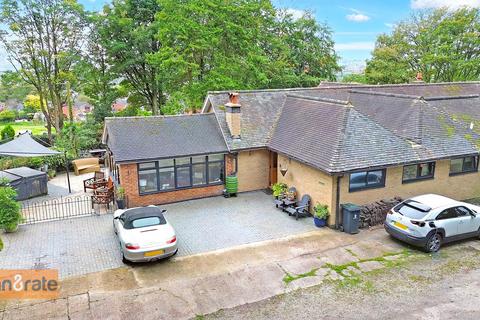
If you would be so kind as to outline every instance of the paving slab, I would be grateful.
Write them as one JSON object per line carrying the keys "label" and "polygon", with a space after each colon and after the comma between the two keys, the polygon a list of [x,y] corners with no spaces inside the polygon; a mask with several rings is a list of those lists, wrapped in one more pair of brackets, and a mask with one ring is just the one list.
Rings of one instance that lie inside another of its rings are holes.
{"label": "paving slab", "polygon": [[362,262],[357,264],[361,271],[363,272],[367,272],[383,268],[385,267],[383,264],[377,261],[365,261],[367,262]]}

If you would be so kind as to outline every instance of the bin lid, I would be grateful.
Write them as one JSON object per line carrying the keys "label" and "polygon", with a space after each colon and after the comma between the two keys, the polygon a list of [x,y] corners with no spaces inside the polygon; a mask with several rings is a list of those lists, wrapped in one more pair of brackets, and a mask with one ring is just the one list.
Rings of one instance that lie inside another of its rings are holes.
{"label": "bin lid", "polygon": [[34,177],[42,175],[46,175],[46,173],[41,171],[32,169],[27,167],[19,167],[21,168],[17,168],[4,170],[6,173],[20,177]]}
{"label": "bin lid", "polygon": [[4,171],[0,171],[0,179],[7,179],[10,183],[16,181],[20,180],[23,178],[18,176],[17,176]]}
{"label": "bin lid", "polygon": [[347,210],[352,211],[357,211],[361,209],[361,207],[355,204],[349,203],[344,203],[346,204],[341,204],[341,207]]}

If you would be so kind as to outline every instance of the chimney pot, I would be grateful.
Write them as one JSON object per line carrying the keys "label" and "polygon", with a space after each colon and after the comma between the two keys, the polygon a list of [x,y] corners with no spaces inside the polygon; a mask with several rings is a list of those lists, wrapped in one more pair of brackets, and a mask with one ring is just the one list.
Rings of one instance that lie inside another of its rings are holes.
{"label": "chimney pot", "polygon": [[239,93],[237,92],[230,92],[229,95],[229,102],[233,104],[239,104]]}

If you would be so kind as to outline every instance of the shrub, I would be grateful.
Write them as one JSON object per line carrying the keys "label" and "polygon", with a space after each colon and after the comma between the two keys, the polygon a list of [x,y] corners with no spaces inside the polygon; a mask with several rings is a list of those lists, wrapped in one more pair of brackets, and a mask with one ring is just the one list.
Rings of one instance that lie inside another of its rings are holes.
{"label": "shrub", "polygon": [[9,139],[13,139],[15,136],[15,132],[14,128],[10,125],[7,125],[2,129],[0,133],[1,135],[1,139],[4,140]]}
{"label": "shrub", "polygon": [[285,193],[287,190],[288,186],[284,183],[275,183],[272,187],[273,195],[274,197],[278,197]]}
{"label": "shrub", "polygon": [[314,207],[314,216],[319,219],[328,219],[326,218],[330,215],[329,214],[328,206],[323,204],[317,203]]}
{"label": "shrub", "polygon": [[20,204],[16,200],[17,193],[14,189],[8,186],[2,186],[0,189],[0,227],[1,227],[8,231],[12,231],[16,229],[19,223],[23,220],[21,215],[20,208]]}
{"label": "shrub", "polygon": [[15,120],[16,118],[16,114],[14,111],[10,110],[5,110],[0,112],[0,122],[11,122]]}
{"label": "shrub", "polygon": [[116,189],[116,194],[117,200],[123,200],[125,197],[125,191],[124,187],[120,186],[119,185]]}

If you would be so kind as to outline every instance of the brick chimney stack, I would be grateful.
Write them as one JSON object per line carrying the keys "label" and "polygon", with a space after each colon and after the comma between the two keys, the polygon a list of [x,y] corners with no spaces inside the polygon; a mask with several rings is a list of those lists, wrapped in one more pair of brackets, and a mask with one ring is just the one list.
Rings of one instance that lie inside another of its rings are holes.
{"label": "brick chimney stack", "polygon": [[229,98],[229,102],[225,106],[225,111],[226,121],[232,138],[236,139],[240,139],[241,135],[241,105],[239,102],[239,94],[236,92],[231,92],[228,94]]}

